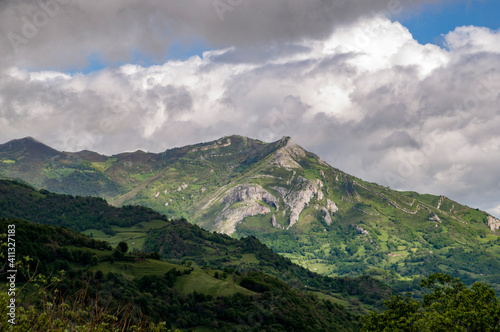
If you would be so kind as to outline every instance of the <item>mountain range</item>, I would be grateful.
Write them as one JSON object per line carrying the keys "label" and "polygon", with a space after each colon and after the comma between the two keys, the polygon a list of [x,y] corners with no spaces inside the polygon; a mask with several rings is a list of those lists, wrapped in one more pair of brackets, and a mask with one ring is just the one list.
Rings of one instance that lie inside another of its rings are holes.
{"label": "mountain range", "polygon": [[[166,150],[160,154],[138,151],[106,156],[91,151],[63,152],[55,150],[32,138],[19,139],[0,145],[0,178],[21,180],[37,188],[72,195],[101,197],[116,206],[139,205],[153,209],[171,218],[184,218],[206,230],[238,237],[255,236],[276,252],[311,270],[325,275],[336,276],[369,274],[387,280],[397,280],[410,284],[420,277],[436,272],[446,272],[468,282],[483,280],[496,284],[500,277],[500,241],[499,234],[500,220],[482,211],[461,204],[446,197],[398,191],[362,180],[329,165],[316,155],[305,150],[287,137],[272,143],[267,143],[240,136],[228,136],[215,141]],[[82,231],[107,241],[115,235],[107,229],[89,228]]]}

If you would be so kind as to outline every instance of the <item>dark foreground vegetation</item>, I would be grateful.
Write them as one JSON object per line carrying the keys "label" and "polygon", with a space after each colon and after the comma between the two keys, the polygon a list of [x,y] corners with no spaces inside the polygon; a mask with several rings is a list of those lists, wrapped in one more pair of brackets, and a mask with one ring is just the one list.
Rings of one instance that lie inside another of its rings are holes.
{"label": "dark foreground vegetation", "polygon": [[[126,246],[118,246],[113,250],[103,243],[91,239],[64,228],[34,224],[26,221],[3,218],[0,222],[0,233],[6,233],[8,225],[15,225],[18,244],[17,251],[19,258],[17,281],[21,291],[17,294],[18,310],[17,330],[41,331],[57,331],[74,330],[85,327],[104,331],[113,330],[161,330],[165,328],[191,329],[200,326],[229,330],[306,331],[355,331],[360,329],[359,317],[349,312],[342,306],[292,288],[286,283],[276,278],[257,271],[227,273],[220,270],[221,278],[225,278],[228,283],[239,285],[244,293],[235,292],[227,296],[215,296],[194,291],[186,294],[176,285],[179,279],[190,275],[195,269],[181,266],[173,267],[160,274],[145,275],[139,278],[128,278],[122,274],[110,272],[105,273],[99,269],[102,263],[111,262],[115,265],[134,262],[136,258],[122,251]],[[6,317],[6,291],[2,289],[1,302],[2,317]],[[141,254],[140,262],[144,259],[153,261],[156,254]],[[3,318],[1,330],[7,330],[8,324]]]}
{"label": "dark foreground vegetation", "polygon": [[479,332],[484,331],[500,331],[500,302],[491,286],[481,283],[474,283],[471,288],[467,288],[458,278],[454,278],[448,275],[438,273],[430,276],[422,281],[422,288],[429,290],[420,302],[408,296],[396,296],[386,302],[387,310],[381,313],[371,313],[364,318],[365,324],[362,330],[367,332],[390,331],[409,331],[414,332],[427,331],[431,332],[442,331],[454,332],[471,331]]}

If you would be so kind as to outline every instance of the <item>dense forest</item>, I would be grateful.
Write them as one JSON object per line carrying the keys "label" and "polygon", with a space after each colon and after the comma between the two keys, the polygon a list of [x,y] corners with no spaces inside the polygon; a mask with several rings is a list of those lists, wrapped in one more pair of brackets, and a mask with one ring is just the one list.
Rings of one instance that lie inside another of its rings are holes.
{"label": "dense forest", "polygon": [[[194,292],[182,295],[175,285],[178,278],[193,273],[193,268],[180,267],[167,270],[163,275],[148,275],[130,280],[119,273],[105,273],[99,269],[95,270],[91,267],[98,267],[104,262],[112,262],[116,265],[126,262],[132,263],[137,256],[129,255],[118,247],[114,250],[105,244],[81,235],[65,228],[36,224],[26,221],[2,218],[0,222],[0,233],[7,233],[7,225],[15,225],[18,242],[17,255],[20,259],[18,269],[18,281],[24,291],[17,296],[24,299],[20,304],[29,315],[22,316],[24,320],[17,328],[29,326],[29,330],[42,330],[39,321],[45,322],[45,330],[54,330],[84,326],[91,323],[82,317],[73,322],[66,318],[72,315],[79,316],[79,311],[89,305],[97,305],[103,307],[101,315],[110,315],[116,318],[116,322],[127,321],[126,328],[139,325],[148,326],[163,323],[166,327],[189,328],[204,326],[229,330],[257,328],[268,331],[325,331],[329,330],[344,331],[355,331],[360,329],[359,318],[341,306],[292,288],[286,283],[272,276],[256,271],[241,272],[236,270],[220,272],[215,278],[225,278],[250,291],[248,294],[236,293],[229,296],[215,296]],[[56,312],[46,313],[48,302],[61,305],[71,302],[71,298],[78,298],[78,307],[64,312],[48,321],[43,318]],[[142,253],[141,259],[155,260],[156,256]],[[55,318],[60,326],[52,325]],[[4,329],[8,326],[6,322],[2,322]],[[45,292],[37,291],[41,286]],[[85,294],[80,293],[85,288]]]}
{"label": "dense forest", "polygon": [[139,206],[126,206],[118,208],[109,205],[104,199],[95,197],[87,197],[57,194],[44,190],[37,191],[28,185],[13,181],[5,180],[0,180],[0,211],[2,217],[22,218],[44,224],[67,227],[77,231],[93,228],[102,230],[106,233],[114,234],[111,226],[129,227],[142,222],[158,219],[167,221],[166,217],[150,209]]}

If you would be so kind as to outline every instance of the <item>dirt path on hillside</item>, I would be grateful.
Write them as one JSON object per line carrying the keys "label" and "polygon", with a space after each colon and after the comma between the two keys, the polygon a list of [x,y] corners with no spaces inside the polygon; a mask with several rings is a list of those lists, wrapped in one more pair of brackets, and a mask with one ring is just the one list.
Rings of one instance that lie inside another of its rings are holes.
{"label": "dirt path on hillside", "polygon": [[146,186],[157,180],[157,179],[163,175],[164,175],[168,168],[166,168],[162,170],[157,174],[135,187],[125,194],[114,199],[109,202],[111,205],[116,206],[122,206],[124,202],[128,200],[133,198],[135,196],[142,190],[146,188]]}

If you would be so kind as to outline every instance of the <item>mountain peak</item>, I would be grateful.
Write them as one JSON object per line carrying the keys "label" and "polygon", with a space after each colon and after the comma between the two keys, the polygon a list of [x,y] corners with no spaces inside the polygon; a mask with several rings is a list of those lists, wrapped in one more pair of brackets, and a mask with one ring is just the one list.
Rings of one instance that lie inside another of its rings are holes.
{"label": "mountain peak", "polygon": [[21,153],[33,156],[43,157],[42,156],[48,157],[52,157],[60,154],[60,152],[44,144],[37,140],[32,137],[26,137],[19,139],[15,139],[8,142],[0,145],[0,153],[5,153],[10,154]]}
{"label": "mountain peak", "polygon": [[298,145],[294,144],[289,136],[284,136],[277,142],[280,147],[276,151],[272,163],[289,170],[302,167],[298,162],[306,155],[306,151]]}
{"label": "mountain peak", "polygon": [[291,140],[291,137],[289,136],[284,136],[278,141],[284,145],[284,146],[289,144]]}
{"label": "mountain peak", "polygon": [[25,143],[39,143],[43,144],[34,138],[30,136],[29,136],[22,138],[18,139],[14,139],[8,142],[9,143],[14,143],[18,142]]}

